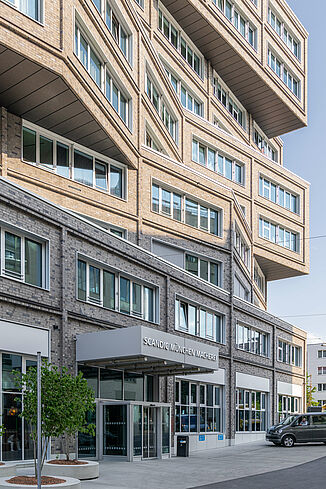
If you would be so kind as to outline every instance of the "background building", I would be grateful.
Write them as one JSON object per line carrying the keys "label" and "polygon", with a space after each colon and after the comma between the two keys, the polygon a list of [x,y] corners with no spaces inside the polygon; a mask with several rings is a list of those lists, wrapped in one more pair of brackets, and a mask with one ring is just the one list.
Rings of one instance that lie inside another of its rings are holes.
{"label": "background building", "polygon": [[[1,30],[0,35],[1,176],[3,212],[1,224],[1,302],[5,336],[14,324],[39,325],[51,333],[51,361],[74,368],[82,368],[98,394],[97,440],[80,440],[80,454],[138,457],[163,456],[175,433],[190,433],[192,450],[261,438],[266,427],[288,413],[300,412],[304,405],[306,333],[267,313],[267,282],[308,273],[309,184],[284,167],[281,134],[306,125],[307,33],[284,1],[223,1],[80,1],[58,2],[42,0],[30,3],[0,1]],[[218,349],[218,363],[203,374],[190,362],[185,373],[177,362],[161,364],[160,376],[153,377],[139,355],[123,363],[124,351],[116,360],[94,351],[92,357],[76,356],[80,334],[140,325]],[[12,404],[10,374],[12,368],[27,368],[33,352],[11,348],[0,341],[4,388],[1,407],[6,422]],[[2,458],[29,458],[21,452],[27,437],[12,426],[2,441]],[[129,427],[127,432],[104,433],[105,425]],[[151,401],[158,403],[156,412],[149,411]],[[131,401],[137,401],[140,408],[131,408]]]}
{"label": "background building", "polygon": [[307,344],[307,372],[309,376],[309,383],[311,383],[311,386],[316,388],[316,391],[313,395],[314,400],[318,402],[321,407],[325,405],[326,407],[326,343],[317,343],[313,344]]}

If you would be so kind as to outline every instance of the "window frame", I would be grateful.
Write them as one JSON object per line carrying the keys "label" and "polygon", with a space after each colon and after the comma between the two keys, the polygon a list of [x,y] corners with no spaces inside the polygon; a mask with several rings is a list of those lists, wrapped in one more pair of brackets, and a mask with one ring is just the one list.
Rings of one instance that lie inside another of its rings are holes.
{"label": "window frame", "polygon": [[[267,15],[268,23],[276,34],[281,39],[283,43],[297,60],[297,61],[301,62],[301,41],[298,40],[297,36],[293,35],[292,30],[288,28],[288,25],[278,17],[278,15],[273,11],[269,4],[268,11]],[[280,25],[280,31],[278,32],[276,28],[277,20]],[[295,54],[294,44],[297,44],[298,55]],[[292,47],[290,47],[288,41],[290,36],[292,40],[292,44],[291,42]],[[275,19],[274,24],[275,22],[275,28],[273,25],[272,18],[272,14]],[[285,41],[284,37],[286,34],[287,41]]]}
{"label": "window frame", "polygon": [[[302,349],[299,345],[293,344],[281,338],[277,338],[277,362],[283,363],[300,368],[302,367]],[[297,363],[297,358],[299,359]],[[298,352],[298,358],[297,356]]]}
{"label": "window frame", "polygon": [[[270,358],[270,339],[271,335],[267,332],[259,330],[247,324],[237,321],[236,326],[236,338],[235,343],[237,349],[242,351],[266,358]],[[255,336],[252,335],[252,333],[259,334],[258,351],[257,353]],[[245,336],[244,331],[245,327],[250,332],[249,336]],[[266,351],[264,354],[263,341],[265,336],[265,341]],[[244,342],[246,337],[250,341]],[[240,328],[242,328],[242,333],[240,332]],[[245,346],[248,345],[248,348]]]}
{"label": "window frame", "polygon": [[[293,74],[292,70],[289,69],[286,64],[277,57],[272,49],[269,46],[267,56],[268,66],[272,72],[276,75],[292,94],[301,102],[302,96],[302,85],[301,81],[297,76]],[[294,88],[294,80],[297,85],[297,93],[295,93]],[[289,86],[289,81],[291,78],[291,86]],[[285,75],[287,81],[285,81]]]}
{"label": "window frame", "polygon": [[[300,254],[300,243],[301,239],[300,234],[287,228],[284,228],[267,220],[261,216],[259,216],[259,238],[263,239],[271,243],[278,245],[287,250]],[[284,240],[279,240],[280,234],[283,234]],[[291,248],[293,241],[295,244],[295,249]],[[289,241],[290,246],[288,247],[284,245]],[[286,234],[289,234],[290,239],[286,239]],[[275,240],[270,238],[275,235]],[[265,236],[265,231],[268,236],[269,237]]]}
{"label": "window frame", "polygon": [[[246,122],[247,118],[247,111],[238,100],[233,93],[231,93],[229,89],[225,83],[221,79],[216,73],[213,77],[213,93],[215,97],[219,102],[228,112],[232,117],[240,126],[243,130],[247,132],[247,126]],[[239,118],[235,118],[233,110],[230,112],[230,106],[236,106],[238,110],[241,114],[241,123]],[[219,92],[221,92],[221,97],[219,97]],[[223,102],[225,98],[225,103]]]}
{"label": "window frame", "polygon": [[13,8],[27,17],[32,20],[43,26],[44,26],[44,0],[37,0],[38,4],[37,10],[38,14],[38,18],[36,18],[23,11],[20,7],[21,0],[3,0],[4,3],[9,6]]}
{"label": "window frame", "polygon": [[[296,194],[266,177],[262,174],[259,174],[259,195],[264,198],[295,214],[300,216],[300,195]],[[272,184],[276,187],[275,192],[275,202],[271,197],[272,194],[271,189]],[[291,208],[292,206],[293,199],[295,199],[295,211]],[[283,205],[281,202],[280,195],[283,191]],[[289,195],[288,199],[290,206],[286,206],[287,199],[287,195]],[[265,191],[269,187],[268,195],[268,196],[265,195]]]}
{"label": "window frame", "polygon": [[[257,53],[257,40],[258,36],[257,27],[241,13],[241,11],[232,0],[212,0],[214,4],[223,14],[228,20],[255,51]],[[231,6],[230,17],[227,14],[227,4]],[[250,28],[253,34],[253,43],[250,42]],[[241,27],[243,24],[241,20],[244,22],[244,33],[242,32]],[[237,21],[234,20],[237,19]]]}

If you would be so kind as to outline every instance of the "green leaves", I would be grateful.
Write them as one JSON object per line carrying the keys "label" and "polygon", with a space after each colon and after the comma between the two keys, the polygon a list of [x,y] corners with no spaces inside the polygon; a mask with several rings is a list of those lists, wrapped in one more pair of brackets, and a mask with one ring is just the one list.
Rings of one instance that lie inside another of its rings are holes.
{"label": "green leaves", "polygon": [[0,425],[0,437],[4,435],[5,431],[5,429],[4,425]]}

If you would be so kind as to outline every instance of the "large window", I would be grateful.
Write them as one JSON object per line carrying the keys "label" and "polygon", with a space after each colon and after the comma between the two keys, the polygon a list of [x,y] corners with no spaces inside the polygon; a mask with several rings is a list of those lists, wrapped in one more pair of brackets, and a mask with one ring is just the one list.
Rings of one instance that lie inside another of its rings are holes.
{"label": "large window", "polygon": [[32,357],[25,357],[21,355],[2,352],[0,355],[0,370],[1,380],[0,384],[2,391],[0,391],[0,403],[1,423],[5,426],[5,431],[1,441],[2,455],[2,460],[6,461],[23,460],[33,460],[33,444],[30,435],[30,425],[20,416],[22,405],[22,393],[18,390],[14,380],[13,371],[25,373],[32,367],[36,367],[36,359]]}
{"label": "large window", "polygon": [[250,301],[250,293],[248,289],[238,277],[237,275],[234,275],[234,295],[237,297],[246,301]]}
{"label": "large window", "polygon": [[107,0],[93,0],[94,4],[103,18],[115,41],[120,48],[124,55],[131,64],[132,62],[132,37],[129,33],[126,27],[120,22],[118,12],[115,11]]}
{"label": "large window", "polygon": [[259,181],[259,195],[260,195],[285,208],[295,213],[299,214],[300,207],[299,204],[299,196],[294,194],[282,187],[272,182],[264,177],[260,176]]}
{"label": "large window", "polygon": [[152,211],[156,212],[174,219],[178,221],[183,222],[191,226],[218,236],[222,236],[222,211],[213,209],[205,205],[200,204],[191,198],[164,188],[156,184],[152,184]]}
{"label": "large window", "polygon": [[283,62],[277,58],[277,57],[269,48],[268,53],[268,64],[270,67],[276,74],[284,83],[297,98],[301,99],[301,85],[299,80],[294,76]]}
{"label": "large window", "polygon": [[159,116],[162,120],[168,131],[176,143],[177,141],[177,122],[176,118],[172,115],[170,110],[167,106],[167,104],[163,96],[161,96],[159,91],[147,73],[146,75],[146,92],[154,107]]}
{"label": "large window", "polygon": [[245,110],[241,109],[238,102],[235,102],[234,96],[230,94],[228,90],[217,77],[214,77],[214,94],[215,96],[229,112],[236,121],[245,129],[246,125],[245,120]]}
{"label": "large window", "polygon": [[185,38],[185,35],[181,32],[179,28],[170,21],[167,14],[162,11],[162,9],[159,9],[159,19],[158,25],[159,29],[170,42],[180,53],[183,58],[200,77],[202,76],[202,60],[200,54],[196,53],[194,49]]}
{"label": "large window", "polygon": [[280,226],[272,223],[260,217],[259,222],[259,236],[283,247],[291,250],[299,253],[299,235],[291,231],[287,230]]}
{"label": "large window", "polygon": [[236,389],[236,432],[254,432],[265,431],[267,426],[267,393],[258,391],[240,389]]}
{"label": "large window", "polygon": [[113,163],[102,155],[91,152],[86,148],[80,147],[74,143],[59,136],[32,125],[26,127],[26,123],[24,123],[22,138],[22,144],[23,160],[37,164],[54,171],[59,175],[69,178],[81,183],[109,193],[114,196],[121,198],[125,198],[125,175],[126,171],[125,167],[116,162]]}
{"label": "large window", "polygon": [[240,184],[244,185],[244,164],[237,161],[230,157],[226,156],[198,141],[193,138],[192,145],[192,160],[223,176],[228,179]]}
{"label": "large window", "polygon": [[237,227],[236,226],[234,233],[234,246],[238,254],[242,260],[248,270],[250,269],[251,257],[250,252],[250,248],[247,244],[242,235]]}
{"label": "large window", "polygon": [[175,306],[175,329],[199,337],[220,343],[224,343],[224,317],[220,315],[199,306],[186,302],[181,299],[176,299]]}
{"label": "large window", "polygon": [[235,5],[227,0],[213,0],[214,4],[222,11],[227,18],[254,49],[257,49],[257,31],[256,27],[243,16]]}
{"label": "large window", "polygon": [[269,8],[268,11],[268,21],[274,30],[287,46],[290,50],[296,57],[299,61],[301,58],[301,45],[299,41],[290,32],[288,28],[284,22],[280,20],[276,14]]}
{"label": "large window", "polygon": [[75,53],[83,65],[95,82],[101,89],[103,78],[103,68],[102,70],[103,63],[92,46],[90,44],[87,39],[85,35],[80,29],[76,23],[75,28]]}
{"label": "large window", "polygon": [[1,246],[0,260],[1,264],[1,275],[35,286],[45,288],[48,286],[47,281],[47,257],[48,249],[47,242],[43,239],[29,235],[25,235],[18,231],[10,229],[0,228]]}
{"label": "large window", "polygon": [[278,398],[278,415],[279,421],[281,421],[287,417],[289,415],[298,414],[300,411],[300,398],[284,395],[279,395]]}
{"label": "large window", "polygon": [[119,115],[125,124],[131,129],[132,124],[131,115],[131,102],[121,89],[108,70],[106,70],[105,93],[106,97],[114,109]]}
{"label": "large window", "polygon": [[222,387],[217,385],[198,383],[185,380],[176,380],[175,387],[175,432],[182,433],[223,432],[222,410],[223,400],[222,398],[223,392]]}
{"label": "large window", "polygon": [[268,139],[264,136],[256,129],[254,131],[254,141],[256,145],[261,151],[264,154],[269,158],[276,162],[278,162],[278,154],[277,152],[270,143]]}
{"label": "large window", "polygon": [[284,363],[299,367],[301,367],[302,363],[302,348],[294,345],[280,339],[278,341],[278,361]]}
{"label": "large window", "polygon": [[201,257],[187,253],[185,253],[185,269],[191,273],[215,285],[219,285],[221,282],[221,264],[219,263],[213,262]]}
{"label": "large window", "polygon": [[238,323],[236,333],[236,344],[237,348],[258,355],[266,357],[269,356],[269,334],[261,332],[249,326],[243,325]]}
{"label": "large window", "polygon": [[116,310],[122,313],[133,316],[152,322],[157,322],[156,303],[157,297],[157,289],[154,287],[118,273],[118,272],[103,268],[95,264],[90,263],[79,257],[77,267],[77,299],[101,306],[108,309]]}
{"label": "large window", "polygon": [[41,22],[43,22],[43,1],[41,0],[7,0],[7,2],[5,2],[15,7],[21,12],[25,14],[35,20]]}

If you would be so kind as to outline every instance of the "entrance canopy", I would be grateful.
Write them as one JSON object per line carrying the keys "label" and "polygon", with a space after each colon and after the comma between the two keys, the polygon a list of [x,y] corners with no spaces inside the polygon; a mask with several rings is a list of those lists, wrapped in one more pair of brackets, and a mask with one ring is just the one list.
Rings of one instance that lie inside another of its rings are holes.
{"label": "entrance canopy", "polygon": [[76,354],[77,362],[91,365],[104,366],[108,368],[117,368],[146,374],[167,375],[212,372],[218,369],[218,347],[210,345],[181,336],[142,326],[137,326],[106,331],[77,335]]}

